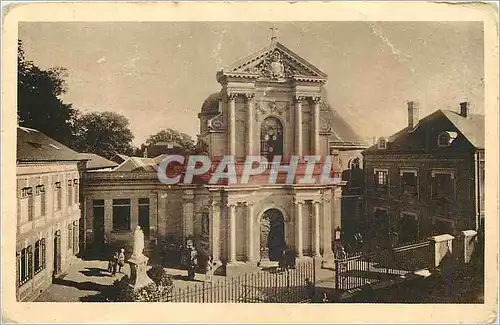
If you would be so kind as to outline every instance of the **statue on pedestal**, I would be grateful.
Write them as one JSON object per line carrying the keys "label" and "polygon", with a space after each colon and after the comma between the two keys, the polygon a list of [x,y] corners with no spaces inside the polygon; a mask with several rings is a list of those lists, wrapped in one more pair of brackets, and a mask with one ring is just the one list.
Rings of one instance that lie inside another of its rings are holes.
{"label": "statue on pedestal", "polygon": [[153,282],[146,273],[147,269],[147,264],[148,258],[143,254],[144,246],[144,236],[143,232],[139,226],[137,226],[134,232],[134,238],[133,253],[128,262],[131,268],[131,272],[129,285],[133,287],[134,289],[138,289],[153,283]]}

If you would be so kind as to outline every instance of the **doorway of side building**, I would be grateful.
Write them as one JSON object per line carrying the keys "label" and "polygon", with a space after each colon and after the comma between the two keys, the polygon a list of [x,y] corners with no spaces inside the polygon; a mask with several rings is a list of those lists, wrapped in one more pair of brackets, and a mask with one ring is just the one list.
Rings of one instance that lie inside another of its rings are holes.
{"label": "doorway of side building", "polygon": [[280,210],[276,209],[270,209],[265,211],[262,217],[260,231],[260,251],[261,255],[259,259],[264,260],[279,261],[280,258],[285,247],[285,230],[284,217]]}
{"label": "doorway of side building", "polygon": [[105,240],[104,231],[104,212],[105,214],[104,200],[99,199],[97,200],[93,200],[93,216],[92,223],[93,231],[93,235],[92,242],[95,249],[102,249],[104,246],[104,238]]}
{"label": "doorway of side building", "polygon": [[149,239],[150,237],[150,203],[149,198],[139,198],[139,202],[138,200],[139,206],[138,208],[139,210],[138,225],[143,231],[145,239]]}
{"label": "doorway of side building", "polygon": [[57,275],[61,273],[61,237],[60,230],[58,230],[54,235],[54,240],[53,245],[54,249],[53,264],[54,262],[53,268],[54,266],[53,276]]}

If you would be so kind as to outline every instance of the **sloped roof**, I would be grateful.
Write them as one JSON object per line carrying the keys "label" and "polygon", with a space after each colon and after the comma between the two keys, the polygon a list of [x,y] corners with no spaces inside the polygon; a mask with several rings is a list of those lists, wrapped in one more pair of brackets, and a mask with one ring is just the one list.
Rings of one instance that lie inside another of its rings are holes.
{"label": "sloped roof", "polygon": [[143,171],[147,172],[151,171],[153,172],[157,170],[157,166],[153,158],[130,157],[129,158],[113,170],[118,172],[137,171]]}
{"label": "sloped roof", "polygon": [[[450,110],[439,109],[420,120],[413,130],[409,130],[406,126],[386,139],[388,139],[387,149],[378,149],[378,144],[375,144],[368,148],[365,152],[369,153],[404,150],[411,150],[419,147],[422,143],[423,139],[418,139],[413,135],[419,132],[423,133],[427,132],[422,127],[428,123],[431,123],[439,120],[441,125],[443,120],[455,127],[467,141],[474,147],[478,149],[484,149],[484,115],[474,114],[469,114],[465,118],[458,113]],[[446,131],[444,127],[441,131]]]}
{"label": "sloped roof", "polygon": [[118,166],[118,164],[105,158],[93,153],[79,153],[79,156],[83,159],[89,160],[88,161],[86,167],[87,170],[101,169],[108,168],[112,168]]}
{"label": "sloped roof", "polygon": [[484,149],[485,133],[485,116],[478,114],[468,114],[467,118],[463,117],[459,113],[449,110],[442,110],[442,112],[455,126],[467,139],[473,146],[479,149]]}
{"label": "sloped roof", "polygon": [[285,59],[291,60],[301,67],[301,71],[305,72],[309,75],[323,78],[327,78],[327,75],[319,69],[279,42],[271,42],[271,44],[253,53],[246,57],[223,69],[222,68],[222,72],[241,72],[245,71],[245,67],[251,66],[255,66],[258,62],[263,60],[267,55],[277,50],[283,55]]}
{"label": "sloped roof", "polygon": [[329,138],[330,144],[334,144],[339,146],[346,145],[360,145],[364,144],[364,140],[357,133],[347,122],[341,115],[337,110],[333,109],[329,102],[327,92],[323,87],[322,94],[321,110],[326,110],[330,111],[330,114],[327,114],[326,119],[331,127],[331,134]]}
{"label": "sloped roof", "polygon": [[23,127],[17,127],[17,161],[74,161],[85,160],[84,158],[80,157],[78,153],[70,148],[34,129]]}

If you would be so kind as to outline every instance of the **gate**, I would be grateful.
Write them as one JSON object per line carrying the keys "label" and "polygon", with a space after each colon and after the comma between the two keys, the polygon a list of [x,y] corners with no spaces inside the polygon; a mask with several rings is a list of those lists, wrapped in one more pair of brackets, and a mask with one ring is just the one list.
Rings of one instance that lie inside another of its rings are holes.
{"label": "gate", "polygon": [[418,270],[427,268],[431,252],[429,240],[408,245],[398,247],[388,250],[382,250],[370,253],[365,253],[345,254],[340,258],[336,258],[334,263],[335,281],[335,290],[349,290],[359,288],[369,284],[392,279]]}

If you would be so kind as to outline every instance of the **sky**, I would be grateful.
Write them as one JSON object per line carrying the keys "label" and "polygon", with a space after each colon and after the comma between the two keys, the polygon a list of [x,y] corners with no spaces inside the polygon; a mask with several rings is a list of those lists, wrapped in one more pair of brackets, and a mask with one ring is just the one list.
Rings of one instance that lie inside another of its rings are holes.
{"label": "sky", "polygon": [[459,110],[459,102],[470,101],[473,113],[484,114],[484,51],[482,22],[352,22],[80,22],[24,22],[19,24],[19,38],[23,41],[26,57],[43,69],[58,66],[68,69],[67,92],[62,99],[83,112],[110,110],[122,114],[129,119],[135,145],[140,145],[148,136],[166,128],[173,128],[195,137],[199,130],[198,114],[206,97],[221,89],[215,77],[218,70],[270,44],[271,27],[278,27],[277,40],[327,74],[329,79],[325,85],[330,103],[345,119],[362,138],[368,138],[392,135],[407,124],[407,101],[411,100],[419,102],[421,118],[438,109]]}

